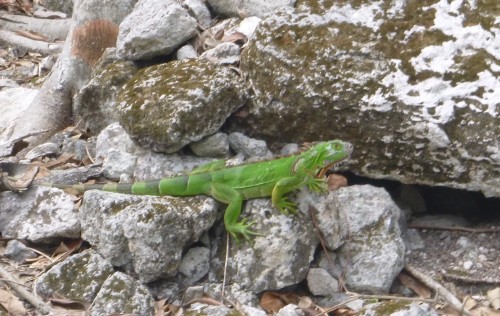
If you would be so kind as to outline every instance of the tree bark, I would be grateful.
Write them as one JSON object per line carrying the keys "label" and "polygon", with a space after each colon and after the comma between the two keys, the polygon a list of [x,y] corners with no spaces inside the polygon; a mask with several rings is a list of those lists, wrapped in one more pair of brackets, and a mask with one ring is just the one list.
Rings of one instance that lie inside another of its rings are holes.
{"label": "tree bark", "polygon": [[[24,139],[29,149],[46,140],[54,133],[71,124],[72,104],[72,97],[90,78],[91,70],[106,48],[115,46],[118,32],[118,26],[125,16],[131,12],[137,0],[77,0],[75,4],[71,28],[67,37],[61,54],[52,72],[48,77],[30,105],[29,110],[25,112],[14,122],[0,134],[0,142],[8,142],[15,139]],[[27,138],[23,137],[34,132],[32,131],[46,131]]]}

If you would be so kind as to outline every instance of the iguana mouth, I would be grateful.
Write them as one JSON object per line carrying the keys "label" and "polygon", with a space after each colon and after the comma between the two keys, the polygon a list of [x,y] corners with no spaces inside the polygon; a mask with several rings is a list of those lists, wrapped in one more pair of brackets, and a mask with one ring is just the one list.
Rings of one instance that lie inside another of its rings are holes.
{"label": "iguana mouth", "polygon": [[343,164],[349,159],[350,155],[338,161],[327,164],[322,168],[319,170],[316,176],[316,178],[321,178],[325,176],[328,171],[335,167],[337,167]]}
{"label": "iguana mouth", "polygon": [[351,143],[346,143],[344,148],[345,150],[348,154],[343,158],[339,160],[334,162],[328,163],[328,161],[324,161],[325,165],[324,167],[319,170],[316,176],[316,178],[321,178],[325,176],[328,171],[329,170],[335,167],[337,167],[345,163],[350,158],[353,151],[353,147]]}

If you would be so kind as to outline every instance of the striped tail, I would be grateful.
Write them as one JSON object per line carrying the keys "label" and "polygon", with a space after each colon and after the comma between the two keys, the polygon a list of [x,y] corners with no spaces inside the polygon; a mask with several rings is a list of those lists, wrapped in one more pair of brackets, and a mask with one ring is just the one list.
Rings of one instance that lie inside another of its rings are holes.
{"label": "striped tail", "polygon": [[149,182],[121,183],[90,184],[68,184],[46,183],[42,183],[39,185],[43,186],[64,189],[74,190],[78,192],[82,193],[89,190],[96,190],[128,194],[147,195],[159,195],[159,181],[153,181]]}

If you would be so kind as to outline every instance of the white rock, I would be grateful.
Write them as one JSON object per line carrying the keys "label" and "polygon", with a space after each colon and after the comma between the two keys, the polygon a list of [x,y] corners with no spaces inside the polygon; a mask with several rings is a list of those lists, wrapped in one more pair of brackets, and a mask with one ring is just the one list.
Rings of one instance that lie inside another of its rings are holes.
{"label": "white rock", "polygon": [[180,4],[173,0],[155,1],[157,0],[140,0],[136,5],[133,12],[124,19],[120,25],[117,41],[117,53],[119,57],[131,60],[147,59],[162,55],[168,55],[178,47],[196,34],[197,22],[195,18],[191,17],[185,9]]}

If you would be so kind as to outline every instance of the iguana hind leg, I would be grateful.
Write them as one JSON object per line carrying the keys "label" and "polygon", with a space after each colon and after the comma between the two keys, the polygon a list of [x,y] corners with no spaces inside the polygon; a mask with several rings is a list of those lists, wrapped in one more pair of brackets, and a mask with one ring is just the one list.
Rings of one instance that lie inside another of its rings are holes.
{"label": "iguana hind leg", "polygon": [[243,197],[241,193],[227,185],[217,183],[213,183],[211,193],[214,198],[224,203],[228,204],[224,214],[224,222],[226,230],[229,233],[238,241],[238,236],[243,236],[249,242],[252,235],[257,235],[261,236],[262,235],[249,229],[252,226],[253,222],[247,223],[247,220],[238,221],[241,213],[243,201]]}

